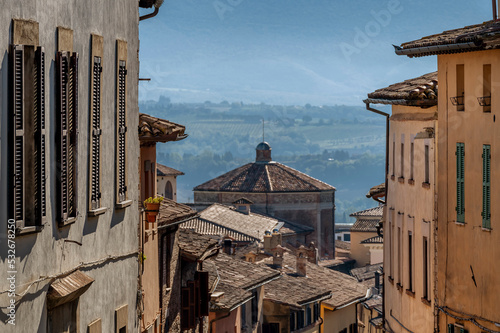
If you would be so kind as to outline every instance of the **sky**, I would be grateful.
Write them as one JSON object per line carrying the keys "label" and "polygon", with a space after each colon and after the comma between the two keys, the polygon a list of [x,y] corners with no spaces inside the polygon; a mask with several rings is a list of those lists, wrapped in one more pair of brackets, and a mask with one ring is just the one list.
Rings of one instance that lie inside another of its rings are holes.
{"label": "sky", "polygon": [[[436,57],[412,58],[395,55],[393,46],[443,31],[486,21],[492,19],[491,0],[349,0],[165,0],[156,17],[140,22],[140,77],[152,80],[140,82],[139,101],[156,100],[162,95],[177,103],[189,102],[220,101],[290,105],[361,105],[367,93],[394,83],[425,74],[436,70]],[[148,9],[140,10],[141,16],[152,11]]]}

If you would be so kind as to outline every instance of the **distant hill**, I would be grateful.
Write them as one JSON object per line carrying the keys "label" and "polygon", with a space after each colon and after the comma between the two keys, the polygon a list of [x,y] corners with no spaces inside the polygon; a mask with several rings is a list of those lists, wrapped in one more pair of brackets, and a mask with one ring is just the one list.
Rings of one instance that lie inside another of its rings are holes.
{"label": "distant hill", "polygon": [[171,0],[164,3],[158,16],[140,23],[140,40],[141,77],[150,77],[152,81],[140,83],[140,100],[157,99],[161,95],[170,96],[174,102],[219,102],[223,100],[276,104],[340,104],[359,105],[366,93],[389,84],[436,70],[435,57],[415,59],[396,56],[391,45],[451,29],[488,20],[491,16],[491,1],[441,0],[388,0],[384,1],[294,0]]}

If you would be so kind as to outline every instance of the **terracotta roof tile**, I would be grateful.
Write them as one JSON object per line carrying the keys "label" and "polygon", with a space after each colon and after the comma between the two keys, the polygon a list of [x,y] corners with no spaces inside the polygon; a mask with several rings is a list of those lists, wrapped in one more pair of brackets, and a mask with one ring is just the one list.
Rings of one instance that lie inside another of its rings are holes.
{"label": "terracotta roof tile", "polygon": [[383,210],[384,206],[379,205],[379,206],[367,209],[350,214],[351,217],[365,216],[368,217],[382,217],[383,215]]}
{"label": "terracotta roof tile", "polygon": [[359,243],[363,244],[383,244],[383,238],[379,236],[375,236],[364,240]]}
{"label": "terracotta roof tile", "polygon": [[206,253],[215,249],[218,247],[218,241],[206,236],[197,233],[191,230],[185,229],[180,229],[178,232],[178,243],[182,254],[192,258],[198,259],[202,257]]}
{"label": "terracotta roof tile", "polygon": [[[406,50],[415,49],[415,54],[410,55],[415,57],[439,54],[465,52],[469,51],[480,50],[495,49],[500,47],[500,21],[488,21],[483,23],[446,31],[438,34],[428,36],[417,40],[404,43],[400,46],[402,50]],[[452,45],[470,43],[472,44],[459,48],[451,48]],[[429,47],[443,45],[449,46],[448,48],[438,49]]]}
{"label": "terracotta roof tile", "polygon": [[139,118],[139,139],[141,143],[152,142],[157,142],[178,141],[183,139],[187,137],[187,134],[185,134],[185,126],[171,122],[170,121],[155,117],[146,114],[140,113]]}
{"label": "terracotta roof tile", "polygon": [[160,209],[159,214],[157,219],[158,225],[166,225],[171,223],[180,221],[198,215],[197,211],[196,211],[191,208],[187,206],[168,199],[164,198],[160,205]]}
{"label": "terracotta roof tile", "polygon": [[377,198],[385,196],[385,183],[382,183],[382,184],[372,187],[369,191],[366,196],[368,198]]}
{"label": "terracotta roof tile", "polygon": [[351,232],[377,232],[376,226],[377,227],[380,221],[380,219],[357,219],[352,228],[351,227]]}
{"label": "terracotta roof tile", "polygon": [[224,312],[231,311],[240,304],[250,300],[252,297],[252,293],[241,288],[237,288],[227,283],[223,282],[219,282],[215,291],[218,292],[223,292],[224,294],[219,298],[210,302],[210,310],[216,312]]}
{"label": "terracotta roof tile", "polygon": [[350,250],[351,248],[351,243],[349,242],[344,241],[340,240],[335,240],[335,247],[338,248],[345,250]]}
{"label": "terracotta roof tile", "polygon": [[276,302],[282,303],[293,306],[299,307],[303,304],[325,297],[331,296],[331,291],[327,288],[318,286],[316,283],[312,283],[306,278],[295,275],[284,274],[281,278],[273,281],[266,285],[264,298]]}
{"label": "terracotta roof tile", "polygon": [[363,267],[355,268],[350,271],[351,275],[355,277],[359,282],[369,279],[371,279],[375,277],[375,272],[378,271],[382,271],[383,269],[383,265],[384,264],[380,263],[379,264],[369,265]]}
{"label": "terracotta roof tile", "polygon": [[200,185],[194,188],[194,191],[260,192],[305,192],[328,191],[336,190],[334,187],[287,166],[277,162],[261,163],[255,163],[247,164]]}
{"label": "terracotta roof tile", "polygon": [[184,175],[184,173],[182,172],[167,166],[157,163],[157,176],[175,176]]}
{"label": "terracotta roof tile", "polygon": [[393,84],[388,87],[379,89],[373,92],[368,94],[368,99],[364,102],[374,103],[393,104],[424,106],[437,105],[438,84],[437,77],[437,72],[433,72],[416,78],[403,81],[399,83]]}

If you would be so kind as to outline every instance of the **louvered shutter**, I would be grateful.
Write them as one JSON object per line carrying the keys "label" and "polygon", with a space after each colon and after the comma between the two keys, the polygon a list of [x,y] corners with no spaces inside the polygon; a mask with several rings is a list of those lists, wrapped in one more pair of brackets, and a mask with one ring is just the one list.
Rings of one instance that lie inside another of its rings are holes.
{"label": "louvered shutter", "polygon": [[209,303],[210,299],[209,290],[209,273],[205,272],[197,271],[196,274],[196,278],[198,282],[199,290],[199,316],[209,316]]}
{"label": "louvered shutter", "polygon": [[190,308],[189,304],[190,294],[190,289],[184,286],[181,290],[181,329],[184,330],[189,329]]}
{"label": "louvered shutter", "polygon": [[483,228],[491,229],[491,145],[483,145],[483,152],[482,156],[483,160],[483,202],[482,215],[482,224]]}
{"label": "louvered shutter", "polygon": [[68,214],[72,217],[76,217],[77,211],[76,201],[77,199],[77,157],[78,121],[78,69],[79,71],[78,62],[78,53],[74,52],[71,56],[70,61],[69,82],[68,91],[69,89],[68,100]]}
{"label": "louvered shutter", "polygon": [[36,176],[37,198],[36,213],[37,221],[40,221],[46,217],[46,147],[45,118],[45,55],[43,47],[38,47],[35,56],[35,90],[34,88],[35,96],[35,119],[36,123],[35,130],[35,141],[37,154],[36,159]]}
{"label": "louvered shutter", "polygon": [[92,211],[100,207],[100,199],[101,195],[100,188],[100,154],[101,132],[100,122],[101,104],[101,75],[102,69],[100,57],[94,57],[94,63],[92,73],[93,86],[92,97],[92,116],[91,139],[91,168],[90,191],[90,202]]}
{"label": "louvered shutter", "polygon": [[58,116],[59,120],[58,126],[59,136],[58,134],[59,143],[58,141],[59,153],[58,159],[59,173],[59,186],[60,218],[62,222],[68,219],[68,214],[69,210],[68,203],[68,122],[68,89],[69,67],[68,52],[59,51],[57,55],[57,64],[58,94],[58,106],[59,112]]}
{"label": "louvered shutter", "polygon": [[117,152],[117,172],[118,202],[124,202],[127,198],[126,168],[126,134],[127,130],[126,121],[126,74],[127,76],[126,61],[119,61],[118,86],[118,104],[117,145],[118,143]]}
{"label": "louvered shutter", "polygon": [[464,180],[465,176],[464,171],[464,165],[465,147],[464,143],[456,143],[456,164],[457,172],[456,170],[457,184],[457,203],[456,207],[457,215],[457,222],[465,222],[465,199],[464,197],[465,193]]}
{"label": "louvered shutter", "polygon": [[195,281],[188,281],[187,283],[189,290],[189,313],[188,324],[189,328],[194,328],[196,325],[196,312],[197,304],[196,299],[197,301],[196,292],[196,286]]}
{"label": "louvered shutter", "polygon": [[14,218],[16,222],[16,227],[20,228],[24,226],[24,210],[25,190],[24,173],[25,175],[24,164],[25,157],[24,154],[24,47],[21,45],[13,45],[11,54],[12,58],[12,83],[13,93],[12,97],[13,101],[13,123],[12,127],[14,131],[13,136],[13,198],[13,208]]}

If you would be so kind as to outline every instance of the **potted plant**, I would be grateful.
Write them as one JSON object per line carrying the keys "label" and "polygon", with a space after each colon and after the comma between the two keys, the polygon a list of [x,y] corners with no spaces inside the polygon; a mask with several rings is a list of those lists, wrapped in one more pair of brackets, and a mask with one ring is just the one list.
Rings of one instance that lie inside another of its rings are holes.
{"label": "potted plant", "polygon": [[159,211],[160,204],[163,200],[164,198],[160,196],[156,196],[158,197],[150,197],[144,201],[144,205],[146,209],[147,219],[148,217],[148,222],[155,222],[156,220],[156,216],[158,215]]}

